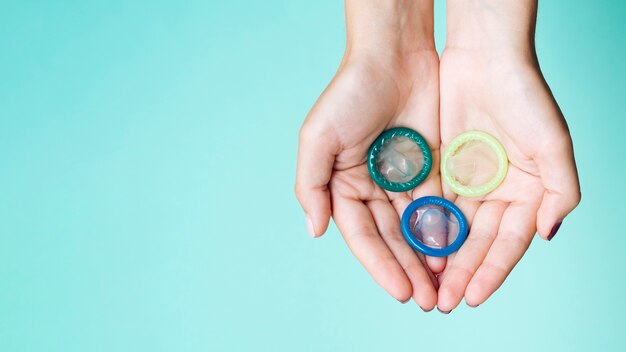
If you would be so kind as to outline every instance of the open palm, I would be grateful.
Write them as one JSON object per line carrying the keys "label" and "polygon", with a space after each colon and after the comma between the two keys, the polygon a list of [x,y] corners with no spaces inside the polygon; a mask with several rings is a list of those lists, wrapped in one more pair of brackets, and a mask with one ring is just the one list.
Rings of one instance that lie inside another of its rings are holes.
{"label": "open palm", "polygon": [[[376,59],[344,60],[335,77],[309,113],[300,133],[296,188],[296,194],[307,215],[309,230],[315,238],[326,231],[331,213],[349,248],[377,282],[394,297],[403,302],[412,297],[425,310],[433,309],[437,301],[436,281],[424,258],[419,256],[404,240],[399,226],[399,216],[411,201],[419,196],[441,194],[438,169],[434,167],[429,177],[415,190],[404,193],[387,192],[374,183],[369,175],[365,161],[369,147],[379,134],[389,128],[401,126],[412,128],[424,136],[433,151],[434,162],[438,162],[439,139],[438,106],[438,58],[435,51],[411,55],[410,60]],[[442,271],[446,262],[430,257],[428,263],[434,271]]]}
{"label": "open palm", "polygon": [[459,251],[448,258],[446,269],[440,279],[441,283],[438,295],[438,307],[446,312],[456,307],[463,297],[469,305],[475,306],[485,301],[502,283],[529,246],[536,231],[545,239],[551,239],[563,219],[580,201],[580,193],[571,140],[564,118],[543,78],[533,55],[526,57],[503,52],[492,52],[458,48],[447,48],[442,55],[440,72],[441,126],[442,151],[456,135],[469,130],[479,130],[487,132],[499,139],[505,147],[510,163],[505,180],[495,191],[483,197],[467,198],[455,195],[444,186],[444,196],[454,201],[463,210],[471,224],[470,234]]}

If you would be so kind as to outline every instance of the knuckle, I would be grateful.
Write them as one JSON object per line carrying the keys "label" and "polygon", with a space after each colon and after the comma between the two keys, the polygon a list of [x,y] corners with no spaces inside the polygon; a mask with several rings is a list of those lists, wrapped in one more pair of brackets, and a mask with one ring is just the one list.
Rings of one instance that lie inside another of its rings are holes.
{"label": "knuckle", "polygon": [[567,196],[564,202],[565,209],[568,213],[575,209],[580,203],[581,201],[582,196],[579,188],[574,191],[567,195]]}
{"label": "knuckle", "polygon": [[575,208],[581,202],[582,198],[582,193],[580,189],[579,189],[574,193],[574,197],[573,202]]}
{"label": "knuckle", "polygon": [[302,204],[304,200],[305,196],[305,192],[301,183],[297,182],[296,183],[294,189],[294,193],[299,202]]}
{"label": "knuckle", "polygon": [[471,240],[472,242],[485,243],[491,243],[495,239],[496,235],[493,231],[489,231],[484,229],[478,228],[472,228],[468,237],[468,241]]}
{"label": "knuckle", "polygon": [[306,121],[305,121],[301,127],[299,131],[299,140],[302,142],[308,142],[312,141],[316,139],[316,133],[310,122]]}
{"label": "knuckle", "polygon": [[502,240],[508,242],[508,247],[514,249],[518,253],[524,253],[529,246],[534,236],[534,234],[530,236],[524,232],[510,231],[505,232],[501,233]]}

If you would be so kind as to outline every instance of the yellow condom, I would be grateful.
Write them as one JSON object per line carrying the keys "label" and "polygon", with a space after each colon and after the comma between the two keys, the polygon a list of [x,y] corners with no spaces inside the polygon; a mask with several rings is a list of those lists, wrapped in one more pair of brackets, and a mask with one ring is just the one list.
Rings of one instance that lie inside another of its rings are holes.
{"label": "yellow condom", "polygon": [[443,155],[441,163],[441,172],[443,180],[452,191],[464,197],[474,197],[484,195],[491,192],[499,186],[505,178],[508,168],[508,160],[504,147],[496,138],[482,131],[467,131],[454,138],[448,145]]}

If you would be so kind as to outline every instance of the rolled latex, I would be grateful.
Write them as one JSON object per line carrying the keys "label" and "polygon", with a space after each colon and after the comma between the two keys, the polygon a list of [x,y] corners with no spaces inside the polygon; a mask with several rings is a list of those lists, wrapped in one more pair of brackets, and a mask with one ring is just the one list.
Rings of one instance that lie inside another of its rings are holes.
{"label": "rolled latex", "polygon": [[432,166],[432,157],[429,146],[421,135],[413,130],[406,128],[393,128],[382,133],[375,141],[370,148],[368,158],[368,167],[370,174],[376,183],[383,188],[390,191],[399,192],[407,191],[414,188],[420,184],[428,175]]}
{"label": "rolled latex", "polygon": [[411,203],[404,212],[402,219],[402,230],[406,240],[413,248],[427,255],[434,256],[446,256],[457,250],[463,243],[467,235],[467,223],[465,218],[461,211],[452,203],[442,198],[433,196],[418,199]]}
{"label": "rolled latex", "polygon": [[484,132],[478,131],[468,131],[457,136],[449,143],[442,157],[441,166],[442,177],[447,186],[456,193],[465,197],[473,197],[485,195],[496,189],[503,181],[508,169],[508,160],[504,147],[496,138]]}

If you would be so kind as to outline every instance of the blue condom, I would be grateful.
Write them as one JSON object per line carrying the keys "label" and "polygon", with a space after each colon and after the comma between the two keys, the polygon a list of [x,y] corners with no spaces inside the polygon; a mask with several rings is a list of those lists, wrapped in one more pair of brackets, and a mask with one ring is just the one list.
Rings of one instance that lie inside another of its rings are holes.
{"label": "blue condom", "polygon": [[416,250],[426,255],[436,257],[444,257],[449,255],[458,250],[467,238],[468,228],[467,220],[459,208],[449,201],[440,197],[432,196],[426,196],[418,199],[412,202],[405,210],[402,217],[401,222],[402,231],[407,242]]}

